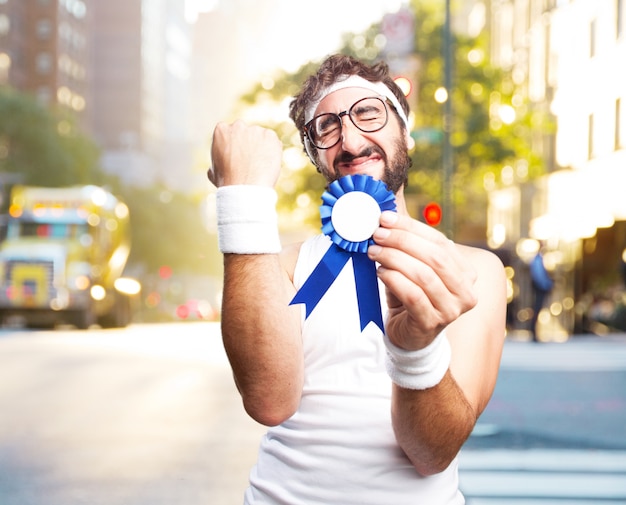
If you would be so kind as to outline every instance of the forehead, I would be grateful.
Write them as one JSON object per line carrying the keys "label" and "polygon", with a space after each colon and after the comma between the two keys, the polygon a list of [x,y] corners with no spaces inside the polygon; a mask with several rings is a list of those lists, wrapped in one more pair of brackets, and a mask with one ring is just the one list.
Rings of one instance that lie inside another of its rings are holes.
{"label": "forehead", "polygon": [[325,113],[338,113],[347,110],[357,101],[363,98],[377,96],[377,93],[369,89],[357,87],[350,87],[335,91],[329,94],[321,100],[315,112],[314,116]]}

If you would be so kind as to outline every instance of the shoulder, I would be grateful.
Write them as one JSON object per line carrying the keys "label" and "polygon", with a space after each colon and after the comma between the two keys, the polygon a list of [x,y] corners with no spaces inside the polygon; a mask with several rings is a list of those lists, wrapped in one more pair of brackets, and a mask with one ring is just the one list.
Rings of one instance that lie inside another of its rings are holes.
{"label": "shoulder", "polygon": [[496,254],[488,250],[460,244],[456,244],[456,246],[463,257],[465,257],[471,264],[476,271],[478,277],[486,275],[492,276],[496,278],[504,278],[505,274],[503,264]]}
{"label": "shoulder", "polygon": [[[477,303],[475,307],[459,319],[459,324],[462,328],[461,334],[468,332],[468,326],[479,325],[486,330],[490,327],[494,330],[493,334],[500,338],[501,334],[501,327],[504,321],[503,316],[506,310],[507,298],[507,280],[504,266],[501,261],[493,252],[480,248],[456,244],[462,257],[471,265],[475,273],[474,287]],[[487,330],[486,334],[491,333]]]}

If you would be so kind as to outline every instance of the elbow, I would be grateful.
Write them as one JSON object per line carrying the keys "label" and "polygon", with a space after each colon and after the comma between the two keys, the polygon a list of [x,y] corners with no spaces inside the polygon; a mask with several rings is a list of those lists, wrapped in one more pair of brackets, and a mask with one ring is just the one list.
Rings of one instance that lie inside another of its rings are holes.
{"label": "elbow", "polygon": [[421,476],[426,477],[444,472],[454,461],[458,455],[465,441],[471,432],[470,430],[457,438],[454,442],[447,438],[447,444],[436,444],[429,446],[421,446],[420,451],[414,451],[412,455],[405,451],[414,468]]}
{"label": "elbow", "polygon": [[460,451],[463,444],[469,435],[471,431],[467,431],[453,438],[449,432],[438,443],[434,442],[415,444],[400,444],[410,462],[420,476],[426,477],[441,473],[448,469],[455,460]]}
{"label": "elbow", "polygon": [[292,416],[296,412],[298,405],[293,402],[257,401],[248,400],[244,397],[244,409],[250,417],[258,423],[270,427],[280,425]]}
{"label": "elbow", "polygon": [[452,462],[454,458],[440,458],[427,461],[411,461],[415,469],[422,477],[426,477],[438,474],[444,471],[449,467]]}
{"label": "elbow", "polygon": [[281,424],[291,417],[295,412],[282,412],[275,410],[254,410],[246,407],[246,411],[251,418],[258,423],[263,425],[269,427],[277,426]]}

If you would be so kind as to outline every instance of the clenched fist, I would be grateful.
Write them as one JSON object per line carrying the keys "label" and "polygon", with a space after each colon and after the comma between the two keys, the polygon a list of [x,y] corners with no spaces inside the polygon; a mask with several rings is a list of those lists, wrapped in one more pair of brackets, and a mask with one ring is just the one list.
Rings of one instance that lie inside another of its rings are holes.
{"label": "clenched fist", "polygon": [[208,172],[208,178],[217,187],[232,185],[253,185],[274,187],[280,172],[283,146],[274,131],[258,126],[249,126],[241,120],[231,124],[219,123],[215,128],[211,150],[212,166]]}

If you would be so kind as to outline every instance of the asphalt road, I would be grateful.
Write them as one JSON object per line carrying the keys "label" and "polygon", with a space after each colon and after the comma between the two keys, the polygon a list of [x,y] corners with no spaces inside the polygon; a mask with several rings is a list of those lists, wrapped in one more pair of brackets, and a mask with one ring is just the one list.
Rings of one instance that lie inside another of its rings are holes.
{"label": "asphalt road", "polygon": [[469,505],[577,505],[626,504],[626,339],[623,334],[607,337],[574,337],[566,343],[535,344],[528,342],[507,341],[496,389],[490,403],[478,422],[475,430],[460,454],[460,485]]}
{"label": "asphalt road", "polygon": [[511,341],[506,344],[496,389],[488,407],[481,417],[476,435],[465,445],[470,448],[534,448],[616,450],[626,450],[626,338],[622,335],[609,337],[576,337],[564,344],[553,343],[539,344]]}
{"label": "asphalt road", "polygon": [[[0,505],[223,505],[240,504],[263,428],[250,420],[242,409],[221,345],[218,326],[209,322],[161,325],[136,325],[123,330],[0,331]],[[626,337],[576,338],[565,344],[537,344],[507,341],[495,395],[461,454],[461,487],[468,499],[468,505],[626,503]]]}
{"label": "asphalt road", "polygon": [[0,505],[200,505],[241,503],[249,469],[254,462],[262,428],[247,417],[241,406],[225,359],[216,325],[199,324],[134,326],[122,331],[0,332]]}

